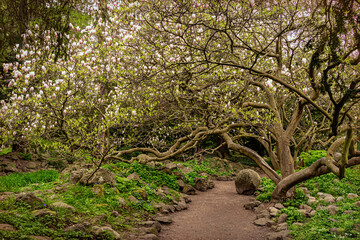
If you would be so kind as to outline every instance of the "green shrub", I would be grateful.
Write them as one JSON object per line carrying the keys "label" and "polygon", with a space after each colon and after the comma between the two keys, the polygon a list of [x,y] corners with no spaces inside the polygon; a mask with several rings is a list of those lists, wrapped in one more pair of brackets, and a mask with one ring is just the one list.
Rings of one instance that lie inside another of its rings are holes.
{"label": "green shrub", "polygon": [[304,162],[304,167],[307,167],[311,165],[317,160],[321,158],[326,156],[326,151],[324,150],[311,150],[307,153],[308,152],[302,152],[298,158]]}

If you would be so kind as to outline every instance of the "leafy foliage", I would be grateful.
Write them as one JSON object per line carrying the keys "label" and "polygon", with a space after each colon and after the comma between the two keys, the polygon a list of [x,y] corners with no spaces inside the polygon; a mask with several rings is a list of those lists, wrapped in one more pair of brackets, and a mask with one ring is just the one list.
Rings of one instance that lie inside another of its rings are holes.
{"label": "leafy foliage", "polygon": [[300,159],[304,162],[304,166],[307,167],[314,163],[317,160],[321,158],[326,156],[326,151],[324,150],[311,150],[308,152],[302,152],[299,157],[299,159]]}

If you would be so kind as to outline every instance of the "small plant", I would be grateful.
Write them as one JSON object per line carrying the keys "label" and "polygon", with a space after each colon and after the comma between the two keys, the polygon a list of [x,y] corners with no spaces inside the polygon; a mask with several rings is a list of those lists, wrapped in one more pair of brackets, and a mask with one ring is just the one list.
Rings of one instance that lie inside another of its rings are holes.
{"label": "small plant", "polygon": [[281,210],[281,213],[284,213],[288,215],[287,222],[290,224],[296,222],[300,222],[304,220],[305,220],[306,217],[300,212],[298,208],[290,206],[290,207],[285,208]]}
{"label": "small plant", "polygon": [[274,191],[275,185],[273,181],[265,177],[261,179],[261,184],[260,184],[263,188],[262,192],[257,192],[260,194],[257,196],[257,200],[262,201],[262,202],[266,200],[269,201],[271,200],[273,189]]}

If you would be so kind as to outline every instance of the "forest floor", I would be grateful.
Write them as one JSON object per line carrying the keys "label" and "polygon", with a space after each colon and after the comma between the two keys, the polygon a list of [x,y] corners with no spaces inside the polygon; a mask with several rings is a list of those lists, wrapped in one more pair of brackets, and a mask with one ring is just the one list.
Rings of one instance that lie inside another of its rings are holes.
{"label": "forest floor", "polygon": [[257,226],[253,224],[256,217],[254,212],[244,209],[243,205],[251,201],[255,197],[236,194],[235,185],[233,181],[216,181],[214,189],[204,192],[197,192],[198,194],[191,197],[192,201],[188,210],[179,212],[172,214],[173,221],[172,225],[164,226],[160,235],[160,240],[249,240],[256,240],[265,239],[267,234],[271,232],[270,228]]}

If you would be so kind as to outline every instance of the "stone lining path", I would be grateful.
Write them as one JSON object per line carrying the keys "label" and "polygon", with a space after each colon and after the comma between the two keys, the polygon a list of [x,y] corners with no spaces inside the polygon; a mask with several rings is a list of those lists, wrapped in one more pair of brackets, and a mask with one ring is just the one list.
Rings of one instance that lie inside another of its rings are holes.
{"label": "stone lining path", "polygon": [[206,192],[197,192],[198,195],[191,196],[192,201],[189,205],[189,209],[184,211],[179,212],[172,214],[173,222],[171,225],[163,226],[159,240],[261,240],[266,239],[266,235],[271,231],[269,228],[256,226],[253,223],[256,218],[254,212],[244,209],[243,205],[255,197],[236,194],[235,185],[233,181],[215,181],[215,188]]}

